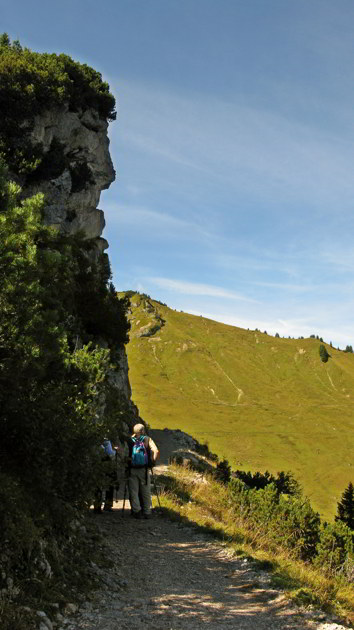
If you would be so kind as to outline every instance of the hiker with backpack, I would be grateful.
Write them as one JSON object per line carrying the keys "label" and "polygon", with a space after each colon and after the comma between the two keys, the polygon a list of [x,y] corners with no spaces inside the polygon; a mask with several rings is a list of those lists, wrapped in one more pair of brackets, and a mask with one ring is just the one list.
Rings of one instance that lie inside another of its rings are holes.
{"label": "hiker with backpack", "polygon": [[155,464],[160,454],[158,448],[152,439],[146,435],[146,430],[144,424],[138,424],[133,427],[133,434],[128,440],[129,453],[128,462],[128,482],[130,499],[133,517],[139,519],[143,518],[148,519],[151,517],[151,509],[152,505],[151,498],[151,480],[149,471]]}
{"label": "hiker with backpack", "polygon": [[100,447],[101,452],[102,466],[104,470],[104,476],[106,483],[104,484],[105,488],[97,488],[95,493],[94,504],[94,513],[102,513],[102,502],[104,505],[104,511],[112,512],[113,508],[114,489],[119,486],[117,475],[117,458],[119,447],[112,447],[112,443],[108,438],[104,438],[102,445]]}

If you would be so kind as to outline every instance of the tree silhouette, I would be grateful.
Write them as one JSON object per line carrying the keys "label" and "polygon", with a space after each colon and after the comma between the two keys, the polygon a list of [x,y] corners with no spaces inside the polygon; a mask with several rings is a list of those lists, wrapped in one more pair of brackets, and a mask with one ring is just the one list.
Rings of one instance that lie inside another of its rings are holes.
{"label": "tree silhouette", "polygon": [[342,495],[341,500],[337,505],[337,514],[335,517],[336,522],[339,520],[343,522],[350,528],[354,530],[354,487],[351,481],[348,486]]}

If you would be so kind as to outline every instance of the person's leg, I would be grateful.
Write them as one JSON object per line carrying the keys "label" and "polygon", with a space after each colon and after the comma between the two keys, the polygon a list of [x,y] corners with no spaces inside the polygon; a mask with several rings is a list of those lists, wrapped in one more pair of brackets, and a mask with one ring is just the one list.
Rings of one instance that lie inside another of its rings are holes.
{"label": "person's leg", "polygon": [[151,514],[152,503],[151,498],[151,480],[149,472],[146,473],[146,469],[140,469],[139,482],[140,480],[140,490],[142,498],[142,504],[144,516],[150,516]]}
{"label": "person's leg", "polygon": [[106,490],[105,496],[104,509],[105,511],[109,511],[112,510],[113,506],[114,486],[109,486]]}
{"label": "person's leg", "polygon": [[95,492],[94,499],[94,512],[99,513],[101,512],[102,500],[102,489],[98,488],[97,488]]}
{"label": "person's leg", "polygon": [[129,490],[129,494],[133,516],[141,511],[141,508],[139,500],[139,477],[137,473],[139,473],[139,469],[132,469],[128,480]]}

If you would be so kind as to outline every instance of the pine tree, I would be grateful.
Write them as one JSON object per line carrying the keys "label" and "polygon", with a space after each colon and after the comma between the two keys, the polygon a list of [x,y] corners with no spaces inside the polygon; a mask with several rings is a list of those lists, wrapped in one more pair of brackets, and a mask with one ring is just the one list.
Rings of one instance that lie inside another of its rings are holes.
{"label": "pine tree", "polygon": [[351,481],[348,486],[342,495],[341,500],[337,505],[337,514],[335,517],[336,522],[339,520],[343,522],[350,528],[354,530],[354,487]]}
{"label": "pine tree", "polygon": [[325,348],[324,344],[321,344],[319,348],[319,352],[321,359],[322,362],[327,362],[330,357],[329,352],[328,354],[326,347]]}

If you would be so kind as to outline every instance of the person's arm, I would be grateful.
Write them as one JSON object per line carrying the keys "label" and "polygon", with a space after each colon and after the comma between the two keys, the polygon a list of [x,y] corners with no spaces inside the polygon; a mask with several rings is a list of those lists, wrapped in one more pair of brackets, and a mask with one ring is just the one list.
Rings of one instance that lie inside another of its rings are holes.
{"label": "person's arm", "polygon": [[153,463],[155,463],[159,457],[161,455],[160,454],[159,450],[154,442],[151,438],[148,438],[148,447],[150,448],[151,454],[151,458]]}
{"label": "person's arm", "polygon": [[103,444],[104,448],[105,455],[109,456],[110,457],[114,457],[115,455],[115,451],[112,447],[112,444],[110,440],[104,440]]}

